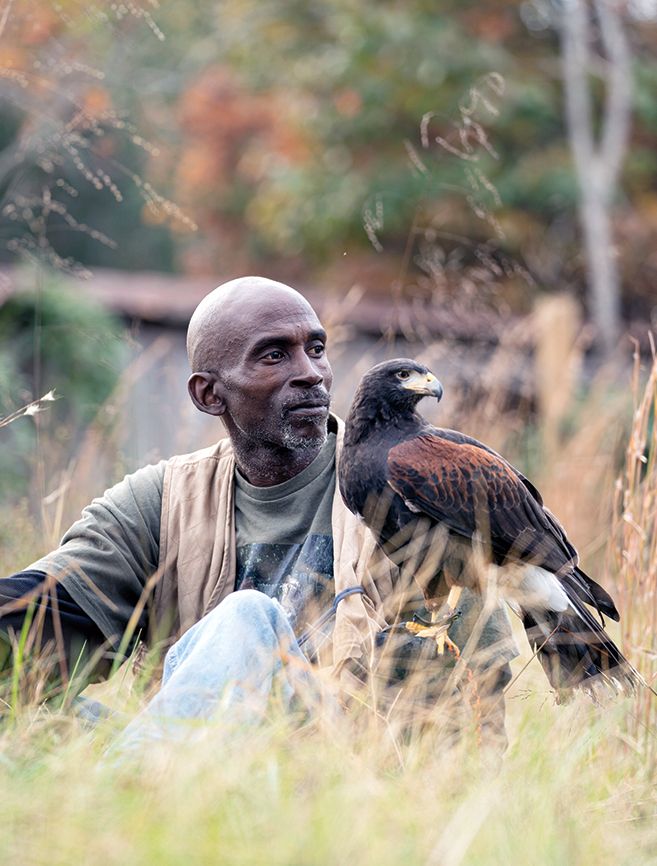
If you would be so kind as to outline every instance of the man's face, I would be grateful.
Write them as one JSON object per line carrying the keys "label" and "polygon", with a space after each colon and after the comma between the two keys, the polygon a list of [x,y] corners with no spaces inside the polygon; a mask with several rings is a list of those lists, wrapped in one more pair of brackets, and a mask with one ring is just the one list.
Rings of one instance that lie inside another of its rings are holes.
{"label": "man's face", "polygon": [[247,438],[255,442],[279,445],[293,450],[318,447],[325,440],[332,372],[326,354],[326,334],[312,309],[304,302],[288,301],[262,305],[258,309],[246,310],[231,330],[230,338],[220,350],[221,368],[218,372],[218,387],[225,405],[224,416],[229,427],[231,423]]}

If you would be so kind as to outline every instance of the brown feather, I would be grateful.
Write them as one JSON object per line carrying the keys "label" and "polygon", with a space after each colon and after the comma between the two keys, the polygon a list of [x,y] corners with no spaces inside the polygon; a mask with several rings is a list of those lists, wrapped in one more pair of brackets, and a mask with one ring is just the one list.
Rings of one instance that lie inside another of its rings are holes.
{"label": "brown feather", "polygon": [[563,536],[554,532],[552,522],[518,475],[508,463],[494,454],[468,442],[458,443],[443,439],[437,429],[436,435],[424,434],[405,441],[390,449],[388,459],[389,484],[406,502],[463,537],[472,538],[477,531],[490,545],[497,561],[501,564],[508,556],[533,562],[555,572],[575,566],[572,546],[564,544]]}

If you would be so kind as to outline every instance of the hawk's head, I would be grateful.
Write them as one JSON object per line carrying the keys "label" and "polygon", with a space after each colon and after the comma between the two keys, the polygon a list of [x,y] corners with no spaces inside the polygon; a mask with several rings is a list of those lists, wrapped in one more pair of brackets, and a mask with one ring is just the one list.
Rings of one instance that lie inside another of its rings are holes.
{"label": "hawk's head", "polygon": [[403,358],[398,358],[378,364],[368,371],[362,379],[358,391],[358,396],[368,403],[377,402],[398,410],[413,409],[423,397],[430,396],[440,400],[443,394],[442,385],[427,367],[414,360]]}

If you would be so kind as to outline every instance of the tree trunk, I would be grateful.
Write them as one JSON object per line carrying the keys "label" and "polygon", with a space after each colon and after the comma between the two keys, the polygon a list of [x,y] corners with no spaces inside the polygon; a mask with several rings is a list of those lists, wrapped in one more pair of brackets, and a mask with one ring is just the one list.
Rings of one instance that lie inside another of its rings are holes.
{"label": "tree trunk", "polygon": [[[620,283],[613,240],[611,209],[628,140],[631,103],[631,57],[617,0],[563,0],[560,22],[563,77],[569,138],[573,154],[579,190],[579,214],[582,227],[587,268],[589,305],[601,347],[608,352],[617,344],[621,324]],[[600,132],[596,139],[590,80],[592,72],[591,49],[594,12],[599,28],[600,41],[605,53],[602,75],[604,80],[606,97],[599,124]]]}
{"label": "tree trunk", "polygon": [[580,220],[582,225],[587,266],[587,279],[589,299],[592,317],[603,349],[608,352],[616,345],[620,335],[621,315],[620,292],[620,282],[614,246],[610,209],[600,195],[591,189],[582,191],[580,206]]}

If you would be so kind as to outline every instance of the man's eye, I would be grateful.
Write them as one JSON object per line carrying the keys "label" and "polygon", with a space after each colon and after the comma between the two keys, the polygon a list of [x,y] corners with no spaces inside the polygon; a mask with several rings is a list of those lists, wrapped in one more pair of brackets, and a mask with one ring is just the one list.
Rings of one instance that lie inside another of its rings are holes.
{"label": "man's eye", "polygon": [[285,356],[281,350],[272,350],[264,355],[262,359],[271,360],[280,360]]}
{"label": "man's eye", "polygon": [[308,350],[310,354],[316,357],[320,357],[324,354],[325,350],[325,346],[322,344],[318,344],[312,347]]}
{"label": "man's eye", "polygon": [[401,370],[396,373],[397,378],[402,379],[400,380],[405,380],[409,378],[411,374],[409,370]]}

